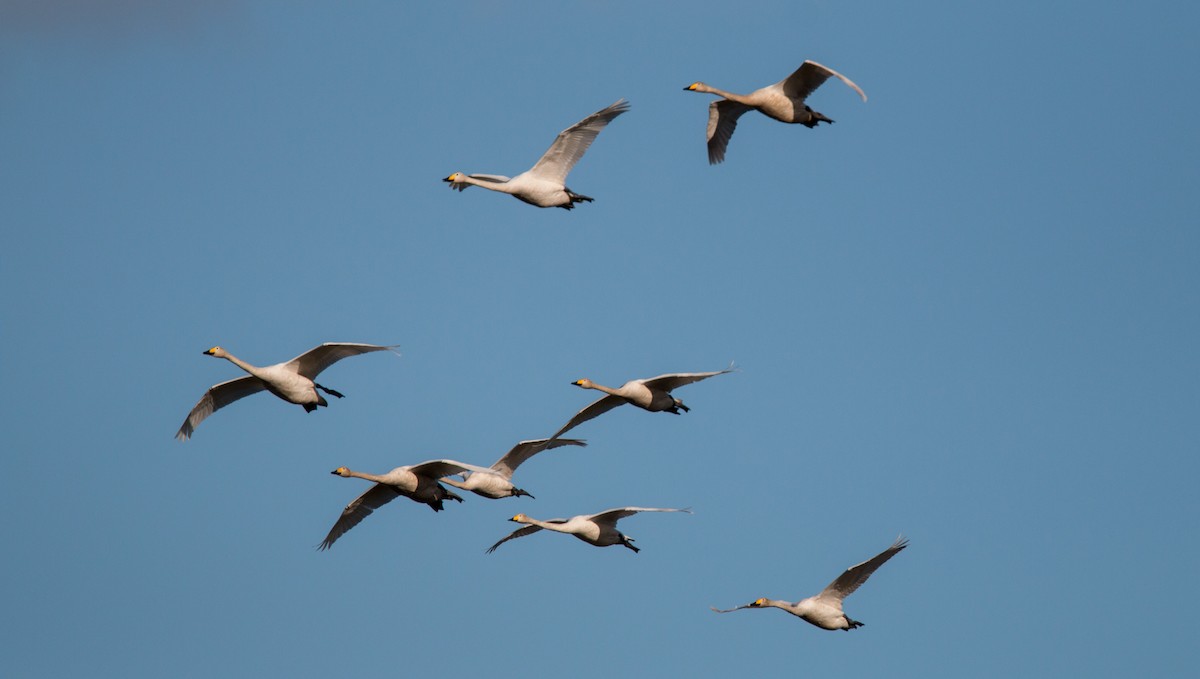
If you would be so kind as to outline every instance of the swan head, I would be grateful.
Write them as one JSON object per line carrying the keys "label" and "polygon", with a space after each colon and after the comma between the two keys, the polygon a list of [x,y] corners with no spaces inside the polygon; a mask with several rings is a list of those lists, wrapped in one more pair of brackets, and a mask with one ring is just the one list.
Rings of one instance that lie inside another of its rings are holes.
{"label": "swan head", "polygon": [[329,473],[343,477],[350,477],[350,471],[347,467],[341,466]]}
{"label": "swan head", "polygon": [[591,389],[594,388],[594,383],[590,380],[586,378],[582,378],[571,383],[576,386],[587,389]]}
{"label": "swan head", "polygon": [[450,175],[441,181],[452,183],[460,181],[463,176],[462,172],[455,172]]}
{"label": "swan head", "polygon": [[521,523],[528,523],[529,519],[525,514],[519,513],[511,518],[510,521]]}
{"label": "swan head", "polygon": [[227,352],[223,348],[219,346],[214,346],[209,349],[203,352],[206,355],[223,358],[227,356]]}
{"label": "swan head", "polygon": [[766,606],[768,600],[765,598],[759,598],[747,605],[749,607],[756,608]]}
{"label": "swan head", "polygon": [[699,82],[695,82],[690,85],[682,89],[686,91],[703,91],[706,87],[705,83]]}

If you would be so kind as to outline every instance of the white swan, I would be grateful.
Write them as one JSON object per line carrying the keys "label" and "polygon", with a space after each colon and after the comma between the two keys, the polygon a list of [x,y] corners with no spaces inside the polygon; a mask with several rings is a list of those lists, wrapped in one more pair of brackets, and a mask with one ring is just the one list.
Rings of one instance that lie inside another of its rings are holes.
{"label": "white swan", "polygon": [[805,99],[831,76],[837,77],[860,95],[865,103],[867,97],[861,88],[841,74],[813,61],[805,61],[798,69],[784,80],[744,95],[729,93],[697,81],[684,90],[716,94],[724,98],[710,103],[707,132],[709,164],[716,164],[723,161],[727,145],[735,129],[740,116],[750,110],[757,110],[767,116],[785,123],[797,123],[813,129],[821,122],[831,123],[835,121],[808,107]]}
{"label": "white swan", "polygon": [[314,382],[316,376],[331,365],[344,358],[365,353],[387,350],[397,354],[395,345],[388,346],[354,343],[324,343],[286,362],[263,367],[255,366],[245,362],[218,346],[205,350],[204,354],[228,360],[244,370],[248,375],[212,386],[192,409],[175,436],[180,441],[188,440],[198,425],[215,411],[244,397],[266,390],[289,402],[302,405],[307,413],[328,404],[318,390],[339,398],[344,395]]}
{"label": "white swan", "polygon": [[629,104],[622,99],[608,107],[590,115],[574,125],[561,132],[547,151],[531,169],[512,178],[499,175],[453,173],[442,181],[450,183],[450,188],[462,191],[472,185],[512,195],[522,201],[540,207],[559,207],[569,210],[578,202],[591,202],[593,198],[575,193],[565,186],[566,177],[573,167],[585,153],[600,131],[617,116],[629,109]]}
{"label": "white swan", "polygon": [[843,612],[843,600],[865,582],[876,569],[908,545],[908,541],[902,535],[887,549],[869,560],[849,568],[817,595],[794,603],[785,601],[761,598],[745,605],[723,610],[711,607],[714,612],[725,613],[746,608],[777,607],[816,626],[829,630],[847,630],[859,628],[863,623],[852,619]]}
{"label": "white swan", "polygon": [[731,364],[730,368],[714,372],[666,374],[651,378],[630,380],[618,388],[612,388],[597,384],[586,378],[576,380],[573,384],[585,389],[596,389],[608,395],[583,408],[552,436],[550,440],[555,440],[564,433],[578,425],[621,405],[628,403],[652,412],[669,412],[677,414],[691,410],[669,393],[676,388],[718,375],[732,372],[734,368]]}
{"label": "white swan", "polygon": [[466,472],[487,473],[491,470],[451,460],[431,460],[417,464],[398,467],[385,474],[377,475],[353,471],[345,467],[339,467],[330,473],[345,478],[354,477],[376,482],[372,487],[346,506],[318,549],[323,550],[329,549],[335,541],[381,506],[400,496],[407,497],[416,502],[428,505],[436,512],[443,510],[443,500],[452,500],[462,503],[462,498],[440,485],[438,481],[441,477]]}
{"label": "white swan", "polygon": [[442,482],[463,490],[469,491],[481,496],[493,499],[521,496],[533,497],[530,493],[514,486],[511,480],[516,468],[538,452],[568,445],[586,446],[586,441],[575,439],[538,439],[519,442],[507,453],[494,463],[486,473],[467,472],[463,481],[449,477],[441,478]]}
{"label": "white swan", "polygon": [[537,532],[543,529],[570,534],[592,545],[602,547],[619,544],[636,552],[641,551],[632,544],[633,539],[617,530],[615,525],[620,519],[642,512],[679,512],[692,513],[690,509],[624,507],[611,509],[596,514],[575,516],[568,519],[553,519],[542,521],[520,514],[515,515],[510,521],[527,524],[494,544],[486,552],[491,553],[505,542]]}

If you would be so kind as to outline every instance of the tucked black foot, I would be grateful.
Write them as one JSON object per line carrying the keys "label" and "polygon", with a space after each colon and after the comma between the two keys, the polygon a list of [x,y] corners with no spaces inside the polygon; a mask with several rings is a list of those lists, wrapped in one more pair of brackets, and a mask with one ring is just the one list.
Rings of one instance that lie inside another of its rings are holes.
{"label": "tucked black foot", "polygon": [[574,203],[583,202],[593,202],[594,198],[576,193],[569,189],[565,189],[569,199],[568,204],[560,206],[566,209],[573,209]]}
{"label": "tucked black foot", "polygon": [[328,394],[337,398],[344,398],[343,394],[337,391],[330,389],[318,384],[314,384],[315,387],[323,391]]}
{"label": "tucked black foot", "polygon": [[307,403],[306,404],[302,404],[302,406],[306,412],[312,412],[318,408],[318,404]]}

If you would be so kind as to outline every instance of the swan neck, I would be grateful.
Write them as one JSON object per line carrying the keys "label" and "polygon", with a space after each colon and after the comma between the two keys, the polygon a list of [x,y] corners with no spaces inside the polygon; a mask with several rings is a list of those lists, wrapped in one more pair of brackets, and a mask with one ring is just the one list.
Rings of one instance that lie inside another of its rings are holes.
{"label": "swan neck", "polygon": [[389,483],[383,476],[379,475],[355,471],[351,470],[347,470],[348,476],[362,479],[379,483]]}
{"label": "swan neck", "polygon": [[527,522],[531,525],[537,526],[541,528],[558,532],[567,532],[562,529],[562,524],[551,523],[528,517],[526,517]]}
{"label": "swan neck", "polygon": [[743,95],[729,92],[713,87],[704,84],[704,91],[708,93],[714,94],[738,103],[747,104],[749,103]]}
{"label": "swan neck", "polygon": [[599,384],[591,383],[591,388],[611,395],[620,396],[619,390]]}
{"label": "swan neck", "polygon": [[463,181],[475,186],[498,192],[510,194],[514,194],[514,188],[510,185],[512,180],[505,182],[493,182],[478,180],[468,175],[463,175]]}
{"label": "swan neck", "polygon": [[257,366],[252,365],[227,352],[222,356],[224,358],[250,374],[257,376],[258,372]]}

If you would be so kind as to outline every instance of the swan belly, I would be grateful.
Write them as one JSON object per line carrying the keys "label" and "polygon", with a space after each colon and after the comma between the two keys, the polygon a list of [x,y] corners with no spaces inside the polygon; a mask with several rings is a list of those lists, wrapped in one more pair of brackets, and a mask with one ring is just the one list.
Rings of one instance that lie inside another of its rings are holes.
{"label": "swan belly", "polygon": [[525,173],[516,177],[506,185],[506,190],[521,201],[540,207],[555,207],[570,204],[571,200],[565,189],[564,185],[555,181],[545,179]]}
{"label": "swan belly", "polygon": [[467,490],[492,499],[500,499],[512,495],[513,484],[498,474],[489,474],[478,472],[472,472],[462,487]]}
{"label": "swan belly", "polygon": [[612,536],[619,535],[614,529],[603,529],[598,525],[591,521],[584,521],[574,525],[565,525],[564,528],[569,528],[568,532],[574,535],[578,538],[595,546],[607,546],[619,542]]}
{"label": "swan belly", "polygon": [[803,100],[794,100],[779,92],[771,92],[769,97],[764,97],[764,101],[759,104],[758,109],[761,113],[773,119],[784,123],[795,124],[802,124],[809,121],[812,117],[811,112]]}
{"label": "swan belly", "polygon": [[659,411],[668,409],[674,405],[674,399],[665,391],[652,390],[644,384],[639,382],[628,382],[618,390],[618,394],[628,402],[641,408],[652,411]]}
{"label": "swan belly", "polygon": [[268,390],[277,396],[289,402],[297,404],[314,404],[319,403],[323,400],[317,392],[313,381],[303,376],[290,371],[270,369],[263,369],[258,376],[263,380]]}
{"label": "swan belly", "polygon": [[845,616],[840,606],[836,606],[813,600],[804,600],[796,604],[794,608],[789,611],[813,625],[829,630],[845,629],[849,626]]}

